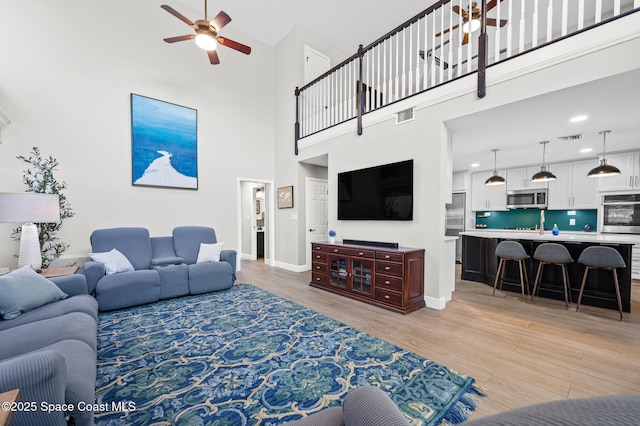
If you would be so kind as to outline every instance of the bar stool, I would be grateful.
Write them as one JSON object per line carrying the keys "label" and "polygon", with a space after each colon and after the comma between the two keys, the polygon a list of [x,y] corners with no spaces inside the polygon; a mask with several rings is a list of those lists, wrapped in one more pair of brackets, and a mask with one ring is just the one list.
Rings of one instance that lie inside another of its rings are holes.
{"label": "bar stool", "polygon": [[531,297],[532,303],[536,294],[536,289],[539,294],[541,283],[542,273],[544,265],[552,265],[561,266],[563,280],[565,300],[565,305],[567,309],[570,303],[570,290],[568,274],[566,264],[574,261],[565,246],[555,243],[544,243],[537,247],[532,257],[540,262],[538,268]]}
{"label": "bar stool", "polygon": [[579,310],[588,273],[590,269],[602,269],[612,271],[620,316],[620,321],[624,320],[623,316],[621,299],[617,275],[616,268],[625,268],[626,265],[621,255],[614,248],[603,246],[591,246],[584,250],[579,257],[578,262],[586,266],[578,298],[576,311]]}
{"label": "bar stool", "polygon": [[525,268],[525,264],[524,260],[530,258],[520,243],[516,241],[502,241],[496,246],[495,255],[500,258],[493,289],[494,296],[498,282],[500,282],[500,289],[501,291],[505,272],[506,261],[510,260],[518,262],[519,271],[522,294],[522,299],[524,302],[525,294],[525,281],[526,283],[527,294],[529,294],[529,283]]}

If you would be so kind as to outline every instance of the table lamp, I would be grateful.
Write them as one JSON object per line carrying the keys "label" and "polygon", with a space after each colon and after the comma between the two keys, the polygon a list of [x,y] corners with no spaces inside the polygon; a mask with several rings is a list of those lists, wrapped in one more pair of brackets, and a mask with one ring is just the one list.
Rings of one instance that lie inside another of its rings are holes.
{"label": "table lamp", "polygon": [[21,228],[20,244],[18,266],[30,265],[34,270],[39,271],[42,265],[41,250],[39,240],[39,234],[36,223],[54,223],[60,221],[60,213],[59,196],[55,194],[25,193],[0,193],[0,222],[9,223],[24,223]]}

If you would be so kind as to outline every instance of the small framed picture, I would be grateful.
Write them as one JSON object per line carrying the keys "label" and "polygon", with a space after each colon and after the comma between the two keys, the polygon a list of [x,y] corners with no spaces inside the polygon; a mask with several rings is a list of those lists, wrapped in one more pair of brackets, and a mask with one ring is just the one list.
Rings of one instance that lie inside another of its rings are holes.
{"label": "small framed picture", "polygon": [[293,186],[288,186],[286,187],[282,187],[277,189],[278,195],[278,208],[280,209],[289,208],[293,208]]}

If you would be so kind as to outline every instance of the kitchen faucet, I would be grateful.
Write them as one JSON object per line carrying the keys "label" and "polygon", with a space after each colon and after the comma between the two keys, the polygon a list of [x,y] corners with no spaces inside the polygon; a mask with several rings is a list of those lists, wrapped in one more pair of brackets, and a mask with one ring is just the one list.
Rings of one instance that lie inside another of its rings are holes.
{"label": "kitchen faucet", "polygon": [[542,235],[544,234],[544,228],[545,216],[544,211],[542,208],[540,211],[540,219],[539,234]]}

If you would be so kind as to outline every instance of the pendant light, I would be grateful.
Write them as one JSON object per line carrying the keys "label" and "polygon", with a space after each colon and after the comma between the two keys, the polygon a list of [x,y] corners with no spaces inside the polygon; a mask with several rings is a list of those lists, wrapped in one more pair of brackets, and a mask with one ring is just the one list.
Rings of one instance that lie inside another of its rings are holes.
{"label": "pendant light", "polygon": [[620,170],[616,167],[608,164],[605,156],[606,152],[606,135],[612,131],[606,130],[598,133],[603,135],[603,156],[599,166],[596,167],[589,171],[587,175],[589,177],[604,177],[620,175],[621,174]]}
{"label": "pendant light", "polygon": [[492,149],[492,152],[494,152],[494,168],[493,175],[490,177],[485,181],[485,185],[501,185],[506,183],[506,179],[498,175],[497,168],[497,153],[500,149]]}
{"label": "pendant light", "polygon": [[547,166],[545,164],[545,157],[546,145],[550,141],[543,141],[539,143],[543,145],[543,159],[542,163],[541,170],[533,175],[530,182],[544,182],[553,181],[557,179],[555,175],[551,172],[547,170]]}

